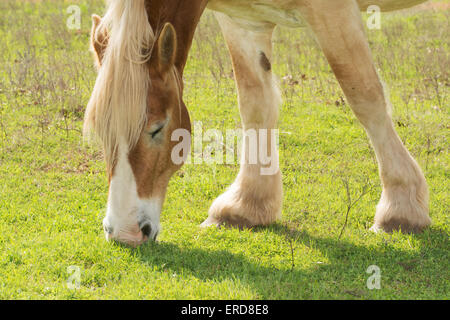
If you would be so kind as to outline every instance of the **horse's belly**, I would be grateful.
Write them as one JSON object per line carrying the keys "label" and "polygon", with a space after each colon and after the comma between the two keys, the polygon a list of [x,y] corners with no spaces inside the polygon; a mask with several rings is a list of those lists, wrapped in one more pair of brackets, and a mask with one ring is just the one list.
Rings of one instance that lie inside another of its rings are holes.
{"label": "horse's belly", "polygon": [[[303,5],[307,5],[312,0],[209,0],[208,8],[225,13],[231,17],[250,21],[271,23],[293,28],[305,26],[298,8]],[[366,11],[369,6],[374,5],[378,6],[381,11],[391,11],[406,8],[425,2],[427,0],[355,0],[362,11]]]}
{"label": "horse's belly", "polygon": [[422,3],[427,1],[425,0],[357,0],[358,4],[359,5],[361,10],[365,11],[369,6],[375,5],[379,7],[381,11],[391,11],[408,8]]}
{"label": "horse's belly", "polygon": [[271,23],[292,28],[301,27],[305,26],[300,13],[295,5],[295,1],[289,0],[210,0],[208,4],[208,8],[217,11],[225,13],[231,17],[250,21]]}

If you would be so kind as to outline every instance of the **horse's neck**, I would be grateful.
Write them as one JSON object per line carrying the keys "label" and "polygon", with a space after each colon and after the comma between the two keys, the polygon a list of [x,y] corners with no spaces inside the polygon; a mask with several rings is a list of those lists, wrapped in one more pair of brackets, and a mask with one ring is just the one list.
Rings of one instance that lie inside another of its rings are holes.
{"label": "horse's neck", "polygon": [[202,15],[209,0],[191,0],[187,1],[181,0],[153,0],[148,2],[147,8],[149,19],[155,33],[159,32],[165,23],[169,22],[174,26],[177,33],[177,50],[178,52],[175,64],[181,76],[182,74],[186,63],[193,39],[195,31]]}

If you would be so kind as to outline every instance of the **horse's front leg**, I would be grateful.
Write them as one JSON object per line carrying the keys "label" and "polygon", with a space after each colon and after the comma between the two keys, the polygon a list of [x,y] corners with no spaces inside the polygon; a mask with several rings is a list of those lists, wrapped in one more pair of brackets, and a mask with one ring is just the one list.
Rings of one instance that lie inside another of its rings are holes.
{"label": "horse's front leg", "polygon": [[420,231],[431,223],[428,213],[428,190],[426,181],[420,168],[403,144],[396,132],[390,116],[390,104],[375,68],[364,30],[358,6],[354,0],[318,0],[312,1],[304,0],[300,8],[303,16],[308,21],[342,88],[353,111],[364,127],[373,145],[378,161],[383,189],[380,202],[377,207],[373,229],[389,231],[400,229],[407,232],[412,231]]}
{"label": "horse's front leg", "polygon": [[281,101],[280,94],[273,78],[271,67],[272,45],[271,41],[274,25],[266,24],[249,25],[245,22],[236,22],[224,14],[216,13],[216,17],[220,25],[228,46],[232,61],[238,93],[239,107],[244,131],[241,162],[241,169],[235,181],[228,190],[214,201],[209,211],[209,216],[202,226],[217,225],[225,223],[240,227],[250,227],[260,225],[267,225],[275,221],[281,216],[282,195],[282,186],[281,175],[278,165],[278,152],[275,141],[276,128],[278,117],[278,108]]}

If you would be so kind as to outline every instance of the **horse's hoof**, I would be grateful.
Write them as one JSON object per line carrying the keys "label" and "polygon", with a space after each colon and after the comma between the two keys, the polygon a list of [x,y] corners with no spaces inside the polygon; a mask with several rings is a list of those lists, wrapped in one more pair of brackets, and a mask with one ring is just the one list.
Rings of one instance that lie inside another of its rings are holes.
{"label": "horse's hoof", "polygon": [[200,227],[203,228],[207,228],[213,226],[220,228],[222,224],[222,222],[210,216],[204,221],[204,222],[200,224]]}

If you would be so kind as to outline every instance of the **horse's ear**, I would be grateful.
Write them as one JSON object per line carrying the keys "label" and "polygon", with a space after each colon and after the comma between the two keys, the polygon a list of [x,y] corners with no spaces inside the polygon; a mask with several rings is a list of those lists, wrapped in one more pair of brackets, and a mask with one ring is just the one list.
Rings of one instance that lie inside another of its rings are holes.
{"label": "horse's ear", "polygon": [[157,47],[158,53],[158,64],[159,68],[162,73],[166,72],[174,65],[176,57],[177,45],[177,37],[175,29],[172,24],[166,23],[163,28],[160,34]]}
{"label": "horse's ear", "polygon": [[104,54],[107,44],[107,36],[106,32],[100,32],[98,28],[101,22],[101,17],[93,13],[92,18],[91,41],[91,50],[94,54],[94,57],[97,67],[100,67],[103,59]]}

